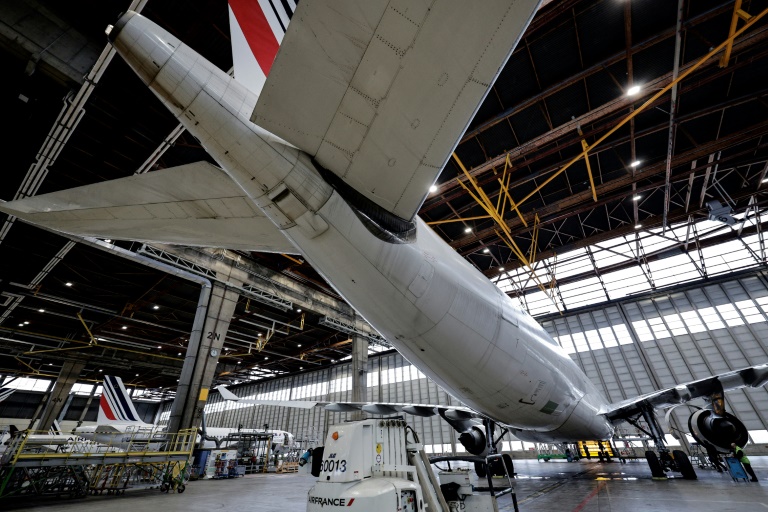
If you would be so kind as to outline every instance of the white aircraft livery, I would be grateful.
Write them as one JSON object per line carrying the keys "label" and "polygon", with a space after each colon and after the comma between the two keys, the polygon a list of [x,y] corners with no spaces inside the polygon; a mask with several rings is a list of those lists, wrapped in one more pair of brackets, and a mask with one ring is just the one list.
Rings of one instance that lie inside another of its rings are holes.
{"label": "white aircraft livery", "polygon": [[[519,439],[537,441],[609,440],[616,421],[645,419],[660,452],[663,464],[691,477],[693,470],[677,453],[670,458],[652,411],[704,396],[717,405],[724,390],[767,383],[768,365],[756,366],[678,386],[616,404],[609,404],[587,377],[538,323],[458,254],[417,216],[421,204],[537,9],[540,0],[487,0],[480,10],[475,3],[450,0],[407,2],[392,0],[304,0],[289,14],[278,1],[230,1],[236,77],[221,71],[160,26],[134,12],[126,12],[107,32],[112,45],[156,96],[221,166],[203,162],[1,204],[0,209],[27,221],[71,234],[168,243],[300,254],[407,359],[468,408],[441,408],[427,404],[345,404],[371,412],[398,411],[422,415],[439,414],[462,434],[461,441],[471,453],[482,454],[493,447],[480,420],[492,420],[511,429]],[[716,405],[693,420],[694,435],[723,448],[747,435],[742,423]],[[657,474],[660,462],[651,451],[650,468]],[[320,404],[333,409],[344,404]],[[238,55],[249,48],[253,55]]]}

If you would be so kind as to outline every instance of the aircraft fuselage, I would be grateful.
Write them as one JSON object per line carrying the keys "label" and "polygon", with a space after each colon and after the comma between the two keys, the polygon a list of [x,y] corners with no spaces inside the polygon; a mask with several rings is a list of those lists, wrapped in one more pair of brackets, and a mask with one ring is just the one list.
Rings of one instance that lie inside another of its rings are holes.
{"label": "aircraft fuselage", "polygon": [[597,412],[605,400],[585,375],[539,324],[458,254],[418,217],[409,240],[387,239],[371,227],[371,222],[324,180],[308,156],[248,121],[258,97],[152,22],[128,12],[109,34],[114,46],[149,87],[231,177],[341,295],[403,355],[430,378],[469,407],[501,423],[530,432],[515,432],[520,439],[563,441],[583,439],[605,439],[611,435],[611,424]]}

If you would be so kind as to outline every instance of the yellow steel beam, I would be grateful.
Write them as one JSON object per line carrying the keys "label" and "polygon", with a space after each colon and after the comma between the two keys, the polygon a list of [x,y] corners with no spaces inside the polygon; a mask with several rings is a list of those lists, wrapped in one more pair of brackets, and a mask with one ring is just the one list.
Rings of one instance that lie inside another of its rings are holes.
{"label": "yellow steel beam", "polygon": [[82,316],[79,311],[78,313],[77,311],[77,316],[80,321],[85,329],[91,341],[92,346],[93,345],[97,345],[98,344],[96,339],[88,327]]}
{"label": "yellow steel beam", "polygon": [[304,262],[293,257],[287,254],[282,254],[281,252],[281,256],[282,256],[300,265],[302,265]]}
{"label": "yellow steel beam", "polygon": [[[742,0],[736,0],[735,3],[729,30],[729,37],[733,35],[736,30],[739,18],[745,19],[743,20],[748,22],[751,17],[750,15],[741,9]],[[732,39],[725,47],[725,51],[719,62],[719,67],[723,68],[728,66],[732,49],[733,41]]]}
{"label": "yellow steel beam", "polygon": [[540,220],[537,213],[535,214],[534,221],[532,236],[532,240],[530,252],[530,260],[532,264],[535,262],[536,253],[537,249],[538,237],[540,226]]}
{"label": "yellow steel beam", "polygon": [[32,367],[21,359],[15,356],[14,355],[14,359],[15,359],[22,364],[31,370],[33,374],[37,375],[40,374],[39,370],[36,369]]}
{"label": "yellow steel beam", "polygon": [[513,252],[528,268],[531,274],[541,291],[548,295],[559,310],[559,307],[552,297],[547,293],[546,289],[538,277],[533,267],[519,248],[511,235],[509,228],[493,207],[493,204],[474,178],[468,171],[455,152],[453,157],[475,190],[473,193],[462,180],[458,180],[459,185],[463,187],[472,198],[493,218],[496,223],[502,230],[506,236],[502,236],[496,231],[497,235],[503,240]]}
{"label": "yellow steel beam", "polygon": [[509,192],[508,187],[509,181],[512,179],[510,174],[507,179],[507,184],[503,183],[499,180],[502,192],[505,197],[505,203],[507,199],[510,204],[510,209],[515,211],[521,221],[525,227],[529,227],[524,217],[518,208],[519,204],[516,205]]}
{"label": "yellow steel beam", "polygon": [[[593,201],[597,201],[596,191],[593,176],[589,159],[589,154],[584,157],[588,174],[588,176],[592,193]],[[586,141],[583,137],[583,131],[579,126],[578,130],[578,134],[582,137],[581,142],[582,148],[585,153],[588,151],[588,145]]]}
{"label": "yellow steel beam", "polygon": [[45,349],[43,350],[27,351],[22,354],[26,355],[30,355],[37,354],[54,352],[63,351],[80,350],[89,349],[94,347],[94,345],[88,345],[84,346],[80,346],[61,348]]}
{"label": "yellow steel beam", "polygon": [[659,98],[666,93],[673,87],[695,71],[708,60],[721,51],[730,43],[764,17],[768,12],[767,8],[755,16],[751,16],[744,26],[737,30],[726,39],[684,72],[680,74],[677,78],[661,89],[644,103],[623,119],[619,123],[589,146],[581,153],[573,158],[517,203],[518,207],[536,194],[558,176],[564,172],[582,158],[586,157],[588,153],[600,144],[640,113],[644,111]]}
{"label": "yellow steel beam", "polygon": [[438,221],[427,222],[427,225],[437,225],[456,222],[463,222],[477,220],[488,219],[492,217],[489,215],[482,216],[478,216],[462,218],[458,218]]}

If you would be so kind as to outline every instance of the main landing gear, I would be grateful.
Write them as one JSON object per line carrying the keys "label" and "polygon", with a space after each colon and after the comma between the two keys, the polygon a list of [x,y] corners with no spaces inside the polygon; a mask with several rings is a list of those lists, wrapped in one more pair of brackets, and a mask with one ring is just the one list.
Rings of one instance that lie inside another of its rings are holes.
{"label": "main landing gear", "polygon": [[670,450],[666,447],[663,430],[659,424],[653,409],[650,405],[641,404],[641,417],[645,420],[648,430],[641,427],[638,423],[639,417],[626,420],[653,439],[657,451],[646,451],[645,456],[654,479],[667,479],[667,471],[679,472],[685,480],[697,480],[697,475],[686,453],[681,450]]}

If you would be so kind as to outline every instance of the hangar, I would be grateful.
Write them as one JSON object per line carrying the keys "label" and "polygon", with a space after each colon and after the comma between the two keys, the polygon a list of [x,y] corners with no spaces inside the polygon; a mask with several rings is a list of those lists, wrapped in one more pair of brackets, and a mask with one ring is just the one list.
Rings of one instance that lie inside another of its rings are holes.
{"label": "hangar", "polygon": [[[478,105],[431,188],[424,188],[418,215],[458,255],[536,320],[610,403],[768,362],[768,287],[762,218],[767,182],[765,77],[765,2],[560,0],[541,4],[495,80]],[[14,0],[2,6],[3,105],[9,119],[1,200],[12,201],[128,177],[180,176],[173,193],[190,205],[183,216],[207,224],[206,243],[183,244],[181,215],[128,211],[130,221],[155,221],[151,231],[137,232],[117,210],[88,236],[67,235],[3,214],[0,232],[0,320],[3,387],[16,390],[0,404],[0,422],[46,431],[57,419],[63,431],[98,423],[105,375],[122,379],[143,422],[166,426],[168,431],[204,427],[291,432],[301,450],[322,445],[330,426],[365,417],[388,417],[385,410],[297,409],[226,401],[214,388],[222,383],[239,397],[254,400],[434,404],[450,409],[465,405],[426,375],[414,358],[397,353],[398,339],[381,334],[342,297],[350,294],[299,251],[256,251],[221,219],[243,218],[232,202],[207,196],[184,179],[217,163],[198,139],[165,108],[107,42],[104,32],[127,10],[139,11],[225,72],[233,68],[231,18],[225,2],[38,2]],[[743,422],[758,475],[768,439],[768,397],[759,377],[724,395],[725,409]],[[734,484],[714,474],[689,430],[692,407],[676,407],[662,425],[665,444],[703,462],[698,479],[730,490]],[[429,455],[465,453],[460,430],[439,416],[405,415]],[[652,446],[647,425],[623,423],[608,449],[630,462]],[[598,484],[594,474],[648,473],[644,461],[636,466],[588,466],[590,478],[568,499],[598,499],[627,480]],[[499,446],[515,458],[560,456],[561,446],[508,434]],[[518,484],[521,509],[549,508],[556,491]],[[681,491],[678,503],[656,501],[650,508],[703,507],[696,494],[708,491],[702,486]],[[267,2],[283,32],[298,6],[289,1]],[[517,475],[553,478],[549,466],[517,464]],[[98,206],[107,194],[92,188],[76,201]],[[481,356],[472,337],[466,340],[467,356]],[[257,231],[251,237],[268,246],[270,233]],[[133,188],[109,192],[130,199]]]}

